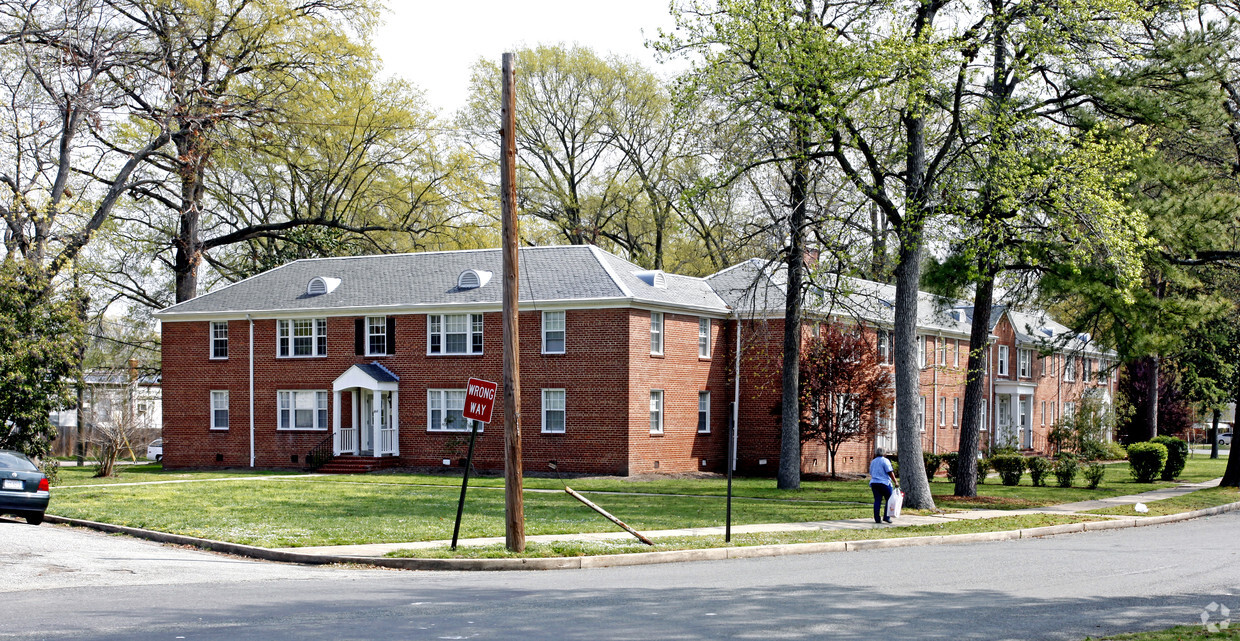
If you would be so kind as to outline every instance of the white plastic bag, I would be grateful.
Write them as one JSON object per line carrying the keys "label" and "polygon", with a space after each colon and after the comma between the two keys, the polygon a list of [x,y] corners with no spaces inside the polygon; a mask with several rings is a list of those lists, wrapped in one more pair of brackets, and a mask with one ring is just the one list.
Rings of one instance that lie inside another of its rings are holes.
{"label": "white plastic bag", "polygon": [[898,488],[894,488],[891,495],[888,500],[887,505],[887,512],[886,516],[890,519],[899,517],[903,501],[904,493]]}

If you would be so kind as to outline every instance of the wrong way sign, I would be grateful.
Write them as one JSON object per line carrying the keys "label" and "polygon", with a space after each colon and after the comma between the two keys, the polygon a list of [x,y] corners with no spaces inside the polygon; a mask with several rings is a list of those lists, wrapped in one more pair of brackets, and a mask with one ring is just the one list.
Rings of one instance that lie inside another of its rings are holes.
{"label": "wrong way sign", "polygon": [[467,385],[467,393],[463,415],[465,419],[477,420],[483,423],[490,423],[497,389],[497,383],[478,379],[470,378]]}

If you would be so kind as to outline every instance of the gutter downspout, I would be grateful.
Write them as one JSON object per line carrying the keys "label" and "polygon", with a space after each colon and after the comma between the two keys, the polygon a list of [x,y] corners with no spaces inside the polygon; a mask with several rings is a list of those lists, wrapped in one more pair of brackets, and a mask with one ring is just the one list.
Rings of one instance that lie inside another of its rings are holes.
{"label": "gutter downspout", "polygon": [[736,324],[736,336],[735,347],[736,351],[734,371],[734,399],[732,411],[732,426],[728,438],[732,441],[731,445],[732,457],[728,464],[732,470],[736,470],[736,462],[738,455],[739,409],[740,392],[741,340],[741,318],[739,312],[735,314]]}
{"label": "gutter downspout", "polygon": [[248,365],[249,380],[248,385],[248,406],[249,428],[249,442],[250,452],[249,467],[254,468],[256,463],[255,456],[255,429],[254,406],[254,342],[253,335],[254,323],[251,315],[247,313],[246,318],[249,324],[248,337],[249,350]]}

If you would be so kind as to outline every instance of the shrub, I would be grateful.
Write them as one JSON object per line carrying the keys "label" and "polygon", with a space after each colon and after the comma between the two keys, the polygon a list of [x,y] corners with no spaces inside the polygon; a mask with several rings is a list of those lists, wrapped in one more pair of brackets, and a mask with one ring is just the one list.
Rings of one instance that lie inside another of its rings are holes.
{"label": "shrub", "polygon": [[1097,462],[1091,462],[1085,469],[1083,475],[1087,483],[1088,489],[1096,489],[1102,480],[1105,473],[1105,466]]}
{"label": "shrub", "polygon": [[946,467],[946,474],[949,481],[955,482],[958,462],[958,452],[949,452],[940,455],[940,460]]}
{"label": "shrub", "polygon": [[1112,441],[1103,442],[1103,446],[1105,450],[1102,460],[1126,460],[1127,456],[1127,450],[1119,443]]}
{"label": "shrub", "polygon": [[979,459],[977,462],[977,484],[984,484],[991,465],[989,459]]}
{"label": "shrub", "polygon": [[43,459],[39,465],[40,469],[48,479],[50,485],[56,485],[59,481],[60,462],[50,456]]}
{"label": "shrub", "polygon": [[1007,454],[1001,454],[991,457],[990,464],[1000,475],[1003,485],[1012,486],[1018,485],[1025,468],[1025,458],[1019,455]]}
{"label": "shrub", "polygon": [[942,456],[928,452],[923,452],[923,461],[928,481],[932,481],[941,465],[942,461]]}
{"label": "shrub", "polygon": [[1072,487],[1074,481],[1079,471],[1079,464],[1076,456],[1069,453],[1061,453],[1057,458],[1054,465],[1053,472],[1056,478],[1058,487],[1065,488]]}
{"label": "shrub", "polygon": [[1051,462],[1046,458],[1034,456],[1030,457],[1026,460],[1026,466],[1030,473],[1031,479],[1034,486],[1041,487],[1045,487],[1045,478],[1051,467]]}
{"label": "shrub", "polygon": [[1128,457],[1132,476],[1136,482],[1145,483],[1152,483],[1163,469],[1168,457],[1167,447],[1161,443],[1147,442],[1132,443],[1128,448]]}
{"label": "shrub", "polygon": [[1170,436],[1158,436],[1149,442],[1163,444],[1167,449],[1168,455],[1160,477],[1162,481],[1174,481],[1185,468],[1189,452],[1189,448],[1187,442],[1179,438]]}

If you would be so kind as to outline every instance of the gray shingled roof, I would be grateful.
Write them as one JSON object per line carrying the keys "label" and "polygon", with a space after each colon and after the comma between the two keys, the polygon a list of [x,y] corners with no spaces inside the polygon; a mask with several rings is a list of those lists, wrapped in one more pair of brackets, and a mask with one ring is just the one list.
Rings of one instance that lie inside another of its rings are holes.
{"label": "gray shingled roof", "polygon": [[[164,309],[157,316],[170,321],[182,315],[292,312],[326,310],[371,309],[467,304],[500,306],[502,295],[502,257],[500,249],[490,249],[299,260]],[[521,302],[612,300],[687,307],[724,314],[729,310],[704,280],[667,274],[667,289],[657,289],[632,275],[643,268],[590,245],[521,248],[519,296]],[[482,287],[464,290],[457,288],[458,276],[467,269],[491,271],[491,279]],[[307,284],[315,277],[337,278],[342,282],[332,292],[315,296],[306,295]]]}
{"label": "gray shingled roof", "polygon": [[400,380],[398,376],[378,362],[370,362],[372,363],[359,364],[355,366],[377,382],[397,382]]}

